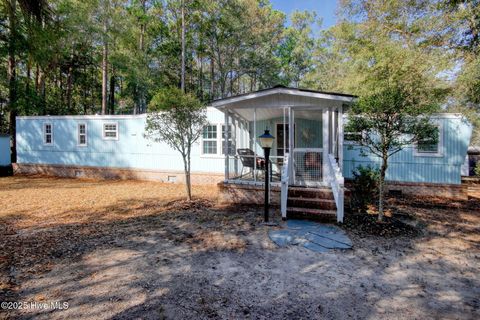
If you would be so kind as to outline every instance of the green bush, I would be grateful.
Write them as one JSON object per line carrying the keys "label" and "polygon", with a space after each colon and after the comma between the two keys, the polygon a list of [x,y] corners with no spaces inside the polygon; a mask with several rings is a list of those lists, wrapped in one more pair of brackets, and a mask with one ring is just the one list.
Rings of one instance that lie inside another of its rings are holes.
{"label": "green bush", "polygon": [[480,161],[478,161],[474,170],[475,175],[480,177]]}
{"label": "green bush", "polygon": [[375,205],[378,199],[379,185],[378,186],[380,173],[378,169],[367,166],[368,167],[359,166],[353,173],[353,180],[351,194],[351,205],[353,210],[359,212],[366,212],[369,205]]}

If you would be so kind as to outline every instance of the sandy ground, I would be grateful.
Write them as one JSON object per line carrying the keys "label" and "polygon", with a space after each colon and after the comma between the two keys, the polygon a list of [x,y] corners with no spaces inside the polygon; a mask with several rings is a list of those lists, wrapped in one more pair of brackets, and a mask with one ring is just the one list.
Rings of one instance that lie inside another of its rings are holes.
{"label": "sandy ground", "polygon": [[354,244],[354,250],[318,254],[300,247],[276,248],[266,235],[270,227],[261,225],[262,208],[214,206],[215,189],[211,187],[194,187],[194,194],[198,200],[191,205],[176,201],[183,195],[183,186],[136,181],[93,181],[28,177],[0,178],[0,300],[42,303],[68,302],[67,310],[40,310],[0,311],[0,318],[47,319],[238,319],[480,319],[480,227],[479,198],[461,202],[407,199],[390,203],[389,207],[403,215],[412,217],[421,230],[420,236],[381,237],[349,229],[348,233]]}

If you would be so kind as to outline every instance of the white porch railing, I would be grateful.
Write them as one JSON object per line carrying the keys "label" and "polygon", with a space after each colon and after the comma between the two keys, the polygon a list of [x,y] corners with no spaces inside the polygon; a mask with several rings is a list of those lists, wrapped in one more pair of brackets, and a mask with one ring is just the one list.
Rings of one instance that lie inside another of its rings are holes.
{"label": "white porch railing", "polygon": [[281,199],[280,199],[282,219],[284,220],[286,219],[287,211],[287,206],[289,179],[289,167],[291,162],[290,155],[289,153],[285,153],[284,161],[281,172]]}
{"label": "white porch railing", "polygon": [[337,162],[332,154],[328,154],[328,162],[326,167],[327,169],[326,175],[327,181],[331,187],[334,197],[337,209],[337,222],[343,222],[344,214],[344,178],[339,167]]}

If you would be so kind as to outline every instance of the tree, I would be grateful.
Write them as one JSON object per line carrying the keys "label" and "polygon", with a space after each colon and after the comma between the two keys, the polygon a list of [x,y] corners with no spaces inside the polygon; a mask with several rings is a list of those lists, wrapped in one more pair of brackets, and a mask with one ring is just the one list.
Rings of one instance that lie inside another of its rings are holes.
{"label": "tree", "polygon": [[181,154],[183,160],[185,176],[187,198],[190,202],[192,198],[191,193],[190,167],[191,149],[193,145],[200,137],[204,126],[207,122],[206,117],[206,108],[197,98],[190,94],[186,94],[180,89],[174,87],[166,89],[160,89],[153,97],[149,105],[149,110],[145,130],[145,136],[150,139],[157,142],[163,141]]}
{"label": "tree", "polygon": [[[12,162],[16,162],[16,117],[18,113],[18,98],[17,67],[18,43],[20,41],[17,5],[17,0],[3,0],[2,2],[8,14],[9,26],[8,41],[8,71],[9,93],[8,103],[9,109],[9,131],[12,138],[12,147],[11,158]],[[21,11],[26,18],[30,18],[33,23],[28,27],[33,28],[38,27],[45,18],[49,16],[50,12],[50,8],[45,0],[38,1],[18,0]]]}
{"label": "tree", "polygon": [[474,126],[474,130],[472,140],[472,144],[476,144],[480,143],[480,0],[442,0],[439,6],[442,11],[443,19],[455,32],[451,32],[447,34],[447,39],[449,46],[453,48],[456,55],[455,59],[458,71],[454,80],[452,94],[452,102],[449,107],[452,111],[463,113],[470,121]]}
{"label": "tree", "polygon": [[102,61],[102,107],[101,112],[103,115],[106,114],[107,108],[107,90],[108,68],[108,58],[109,54],[108,49],[108,40],[109,22],[110,16],[109,18],[110,5],[109,0],[104,0],[103,7],[103,38]]}
{"label": "tree", "polygon": [[186,30],[185,21],[185,0],[181,0],[181,89],[184,93],[185,91],[185,49],[186,51],[185,44],[185,34]]}
{"label": "tree", "polygon": [[429,119],[428,114],[435,110],[435,105],[426,103],[420,103],[401,86],[388,86],[370,94],[362,97],[354,104],[349,112],[348,119],[345,129],[346,132],[361,133],[356,135],[352,135],[354,140],[363,148],[361,152],[366,155],[365,149],[380,159],[379,192],[379,210],[378,221],[382,221],[384,213],[383,207],[384,201],[385,180],[389,158],[407,146],[420,142],[436,143],[438,139],[438,129]]}
{"label": "tree", "polygon": [[321,26],[321,20],[317,21],[315,12],[304,11],[304,12],[294,11],[291,16],[292,25],[284,30],[284,38],[279,46],[277,54],[282,68],[283,84],[298,87],[301,81],[308,72],[312,70],[313,63],[312,58],[312,53],[314,49],[315,42],[312,33],[311,25],[315,22]]}

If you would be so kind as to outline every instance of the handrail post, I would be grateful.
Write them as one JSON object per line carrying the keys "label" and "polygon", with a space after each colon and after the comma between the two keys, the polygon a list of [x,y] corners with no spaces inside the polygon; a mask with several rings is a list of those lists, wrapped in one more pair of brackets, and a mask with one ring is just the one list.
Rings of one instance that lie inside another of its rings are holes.
{"label": "handrail post", "polygon": [[288,191],[289,175],[289,167],[290,159],[289,161],[290,156],[288,155],[291,153],[285,153],[284,156],[283,165],[281,175],[281,197],[280,202],[281,208],[282,220],[286,220],[287,208]]}

